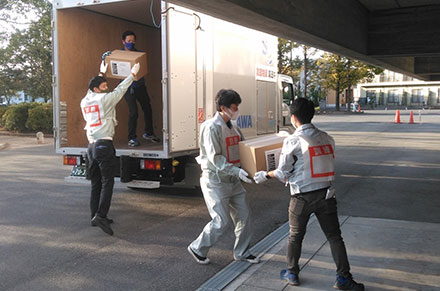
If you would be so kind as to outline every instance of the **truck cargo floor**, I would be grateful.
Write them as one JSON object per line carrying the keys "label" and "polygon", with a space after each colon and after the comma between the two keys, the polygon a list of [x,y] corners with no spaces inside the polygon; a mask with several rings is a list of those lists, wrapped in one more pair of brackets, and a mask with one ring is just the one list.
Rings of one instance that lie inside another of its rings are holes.
{"label": "truck cargo floor", "polygon": [[141,141],[141,145],[136,147],[134,147],[128,146],[127,142],[115,141],[114,142],[114,147],[117,149],[123,149],[142,150],[163,150],[163,144],[162,142],[158,143],[154,143],[146,141]]}

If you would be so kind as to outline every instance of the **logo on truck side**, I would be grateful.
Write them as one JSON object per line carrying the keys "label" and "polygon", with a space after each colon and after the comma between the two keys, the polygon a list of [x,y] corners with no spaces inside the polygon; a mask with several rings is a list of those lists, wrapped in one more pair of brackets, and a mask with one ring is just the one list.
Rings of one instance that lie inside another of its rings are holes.
{"label": "logo on truck side", "polygon": [[252,116],[250,115],[240,115],[237,120],[237,126],[240,128],[252,128]]}
{"label": "logo on truck side", "polygon": [[272,82],[276,82],[277,80],[277,74],[276,67],[272,67],[261,65],[256,65],[255,74],[256,80],[267,81]]}

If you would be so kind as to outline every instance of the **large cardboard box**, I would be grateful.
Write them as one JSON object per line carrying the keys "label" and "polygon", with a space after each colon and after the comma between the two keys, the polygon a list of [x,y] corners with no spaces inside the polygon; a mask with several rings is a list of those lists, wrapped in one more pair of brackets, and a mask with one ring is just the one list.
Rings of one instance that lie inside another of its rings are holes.
{"label": "large cardboard box", "polygon": [[140,52],[121,50],[113,50],[110,55],[106,56],[105,61],[107,65],[108,63],[108,68],[106,73],[106,77],[109,78],[124,79],[131,73],[131,69],[133,65],[139,62],[140,66],[140,69],[134,80],[138,80],[145,76],[148,72],[147,67],[147,56],[145,52]]}
{"label": "large cardboard box", "polygon": [[268,135],[259,137],[239,142],[240,158],[240,163],[242,168],[249,173],[250,176],[254,176],[255,173],[262,170],[269,171],[274,170],[278,166],[279,158],[285,136],[275,135]]}

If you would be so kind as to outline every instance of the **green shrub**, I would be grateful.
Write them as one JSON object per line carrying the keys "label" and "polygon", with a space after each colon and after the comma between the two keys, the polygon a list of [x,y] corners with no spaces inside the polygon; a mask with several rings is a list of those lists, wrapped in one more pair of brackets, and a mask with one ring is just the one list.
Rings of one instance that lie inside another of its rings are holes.
{"label": "green shrub", "polygon": [[28,116],[26,124],[26,128],[31,131],[42,131],[46,133],[52,133],[53,123],[53,108],[51,103],[44,104],[39,104],[39,105],[29,109]]}
{"label": "green shrub", "polygon": [[10,106],[3,116],[2,119],[5,128],[10,131],[18,131],[23,132],[27,131],[26,124],[26,123],[28,116],[28,111],[31,106],[30,103],[21,103],[23,104],[14,105]]}
{"label": "green shrub", "polygon": [[48,133],[52,133],[52,104],[48,103],[47,104],[35,103],[21,103],[23,104],[13,105],[9,106],[3,113],[1,117],[0,126],[10,131],[28,132],[33,131],[42,131]]}

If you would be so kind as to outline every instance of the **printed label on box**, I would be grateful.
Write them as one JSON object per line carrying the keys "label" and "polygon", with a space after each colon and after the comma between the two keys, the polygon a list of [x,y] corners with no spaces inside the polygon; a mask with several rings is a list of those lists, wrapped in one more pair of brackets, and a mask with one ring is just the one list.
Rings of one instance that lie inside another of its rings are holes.
{"label": "printed label on box", "polygon": [[125,77],[129,75],[131,72],[131,66],[130,62],[115,61],[111,60],[113,61],[110,61],[110,67],[112,75],[115,76]]}
{"label": "printed label on box", "polygon": [[276,149],[265,151],[266,167],[266,171],[272,171],[276,169],[278,167],[280,154],[281,154],[281,148],[277,148],[279,149]]}

